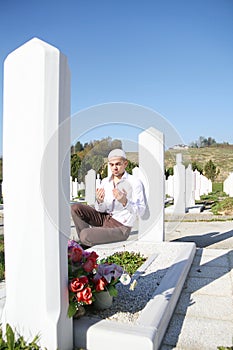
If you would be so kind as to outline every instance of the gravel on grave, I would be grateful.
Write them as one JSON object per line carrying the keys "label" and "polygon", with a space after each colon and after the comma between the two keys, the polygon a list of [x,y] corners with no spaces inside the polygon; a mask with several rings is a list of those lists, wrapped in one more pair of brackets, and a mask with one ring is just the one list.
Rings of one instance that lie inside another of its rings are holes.
{"label": "gravel on grave", "polygon": [[[124,249],[131,252],[136,252],[140,251],[142,255],[149,258],[153,254],[157,253],[157,256],[147,268],[145,272],[141,274],[137,274],[137,283],[134,290],[130,290],[130,285],[123,285],[120,283],[117,284],[118,296],[113,299],[113,304],[109,309],[101,310],[95,310],[93,306],[87,309],[85,316],[108,320],[112,320],[123,323],[134,324],[136,325],[139,317],[142,311],[157,289],[168,269],[172,264],[177,255],[177,248],[173,245],[169,249],[169,254],[167,249],[163,249],[164,245],[162,244],[157,245],[149,244],[136,243]],[[102,250],[94,249],[101,258],[112,254],[116,251],[122,251],[124,250],[119,248],[116,250],[104,250],[104,255]]]}

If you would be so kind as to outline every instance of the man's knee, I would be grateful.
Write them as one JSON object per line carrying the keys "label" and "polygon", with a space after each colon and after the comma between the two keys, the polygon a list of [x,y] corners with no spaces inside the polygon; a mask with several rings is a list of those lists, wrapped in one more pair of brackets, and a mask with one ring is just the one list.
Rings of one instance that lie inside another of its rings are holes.
{"label": "man's knee", "polygon": [[92,235],[90,231],[90,229],[83,229],[79,234],[79,238],[82,244],[83,243],[84,245],[91,246],[92,244],[90,239]]}
{"label": "man's knee", "polygon": [[76,203],[77,204],[72,204],[71,207],[71,213],[73,214],[77,213],[76,214],[78,213],[80,208],[80,204]]}

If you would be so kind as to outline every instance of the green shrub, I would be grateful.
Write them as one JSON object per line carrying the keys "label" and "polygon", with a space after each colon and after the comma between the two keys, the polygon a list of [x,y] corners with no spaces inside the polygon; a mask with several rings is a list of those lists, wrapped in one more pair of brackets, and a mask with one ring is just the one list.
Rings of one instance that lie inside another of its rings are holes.
{"label": "green shrub", "polygon": [[212,201],[217,202],[221,199],[223,198],[221,197],[227,197],[227,194],[226,193],[219,190],[220,191],[216,190],[218,191],[213,191],[205,195],[203,195],[200,197],[202,201]]}
{"label": "green shrub", "polygon": [[216,193],[210,192],[212,193],[210,193],[206,195],[201,195],[200,197],[202,201],[211,202],[209,201],[216,202],[217,202],[219,198],[218,194]]}
{"label": "green shrub", "polygon": [[137,270],[147,259],[147,258],[143,256],[139,253],[125,251],[123,252],[117,252],[110,256],[106,258],[101,260],[101,263],[108,262],[117,264],[123,267],[123,268],[128,274],[132,276]]}
{"label": "green shrub", "polygon": [[212,191],[215,192],[223,192],[223,183],[221,182],[213,182],[212,185]]}
{"label": "green shrub", "polygon": [[34,337],[34,339],[30,342],[29,343],[24,340],[24,337],[16,334],[16,336],[14,332],[9,324],[6,324],[6,330],[5,337],[3,337],[3,333],[1,327],[0,330],[0,350],[5,350],[3,349],[10,350],[24,350],[22,349],[29,350],[38,350],[42,349],[37,343],[39,339],[38,335]]}
{"label": "green shrub", "polygon": [[216,203],[212,206],[211,211],[214,213],[212,214],[218,215],[222,213],[225,213],[227,215],[231,214],[233,211],[233,197],[228,197],[224,199],[223,200]]}

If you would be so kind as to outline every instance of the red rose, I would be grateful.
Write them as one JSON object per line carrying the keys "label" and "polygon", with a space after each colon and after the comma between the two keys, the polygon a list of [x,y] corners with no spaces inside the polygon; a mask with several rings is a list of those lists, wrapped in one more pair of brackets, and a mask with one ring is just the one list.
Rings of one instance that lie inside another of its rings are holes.
{"label": "red rose", "polygon": [[97,254],[97,253],[93,251],[92,251],[89,256],[89,258],[97,260],[97,258],[100,256],[98,255]]}
{"label": "red rose", "polygon": [[103,278],[101,278],[98,280],[97,281],[95,285],[95,288],[97,292],[102,291],[104,290],[106,285],[107,285],[107,281]]}
{"label": "red rose", "polygon": [[88,284],[89,281],[88,280],[87,276],[81,276],[80,278],[79,276],[79,281],[84,284]]}
{"label": "red rose", "polygon": [[72,292],[76,293],[80,291],[84,288],[84,284],[81,282],[80,282],[79,278],[74,278],[70,283],[69,288]]}
{"label": "red rose", "polygon": [[83,251],[81,247],[80,248],[78,247],[72,247],[72,248],[69,254],[70,257],[73,262],[77,262],[81,261],[83,253]]}
{"label": "red rose", "polygon": [[83,265],[83,269],[87,272],[91,272],[96,266],[97,268],[96,258],[92,258],[90,255],[87,260]]}
{"label": "red rose", "polygon": [[84,302],[86,304],[91,304],[92,302],[92,295],[91,288],[88,287],[83,290],[79,292],[78,292],[76,297],[78,302]]}

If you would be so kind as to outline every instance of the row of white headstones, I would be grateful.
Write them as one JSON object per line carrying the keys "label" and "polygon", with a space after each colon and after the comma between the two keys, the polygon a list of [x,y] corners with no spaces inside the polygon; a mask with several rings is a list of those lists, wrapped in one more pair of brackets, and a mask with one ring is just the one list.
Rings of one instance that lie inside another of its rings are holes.
{"label": "row of white headstones", "polygon": [[[40,344],[50,350],[60,349],[67,350],[73,348],[73,320],[67,317],[68,295],[67,242],[70,236],[70,123],[70,75],[66,57],[54,47],[38,39],[34,38],[10,54],[5,61],[4,70],[4,98],[3,151],[4,167],[3,171],[4,185],[4,227],[6,278],[6,301],[1,320],[3,326],[8,323],[27,339],[39,333],[41,337]],[[139,134],[139,156],[140,172],[146,185],[147,211],[139,226],[141,240],[152,242],[164,241],[164,134],[152,127]],[[16,185],[15,179],[16,173],[18,180]]]}
{"label": "row of white headstones", "polygon": [[[174,175],[170,175],[166,181],[164,178],[165,184],[165,194],[174,199],[175,206],[173,212],[179,214],[183,214],[191,207],[195,206],[195,201],[200,199],[202,195],[212,192],[212,181],[196,170],[192,170],[191,163],[186,169],[182,162],[182,154],[177,154],[176,164],[174,167]],[[85,183],[80,183],[71,180],[70,186],[71,192],[70,191],[71,199],[76,198],[80,189],[85,189],[85,200],[88,204],[93,205],[95,201],[95,191],[101,181],[97,178],[98,174],[92,169],[87,172],[85,179]],[[133,175],[144,180],[139,168],[135,167],[132,171]],[[145,190],[148,194],[148,185],[145,181]]]}

